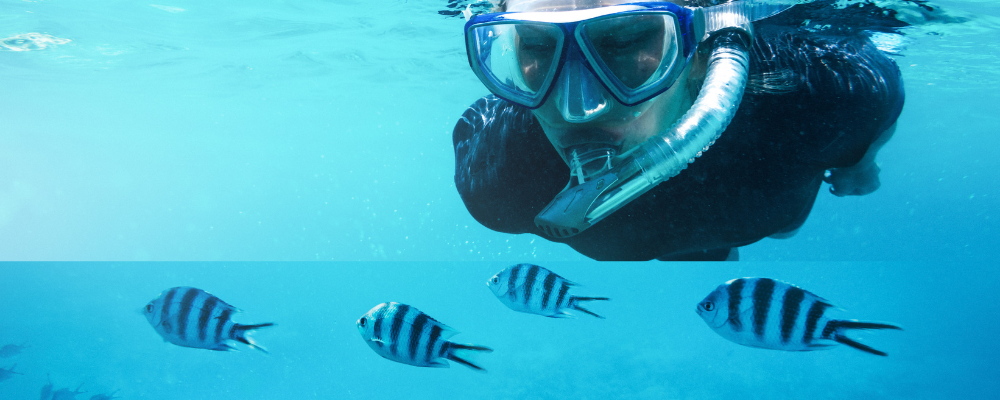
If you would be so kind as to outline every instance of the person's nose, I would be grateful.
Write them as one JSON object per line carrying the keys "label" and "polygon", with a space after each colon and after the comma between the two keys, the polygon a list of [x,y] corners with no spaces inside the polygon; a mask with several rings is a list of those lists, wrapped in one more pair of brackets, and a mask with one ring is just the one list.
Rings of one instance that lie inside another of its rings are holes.
{"label": "person's nose", "polygon": [[579,59],[571,59],[566,62],[556,84],[554,100],[562,116],[567,122],[582,123],[594,120],[610,110],[612,104],[606,91],[593,73],[589,71]]}

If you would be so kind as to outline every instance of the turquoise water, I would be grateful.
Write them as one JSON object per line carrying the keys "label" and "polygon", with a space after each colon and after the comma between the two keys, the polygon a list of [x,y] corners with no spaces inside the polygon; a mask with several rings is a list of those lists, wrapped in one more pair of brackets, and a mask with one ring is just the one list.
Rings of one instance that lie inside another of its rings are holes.
{"label": "turquoise water", "polygon": [[[83,384],[81,399],[119,389],[121,398],[596,398],[990,398],[997,394],[1000,350],[991,337],[1000,325],[996,295],[1000,199],[996,132],[1000,99],[1000,5],[986,0],[942,0],[935,3],[969,20],[960,24],[932,22],[908,29],[898,61],[906,82],[907,101],[895,136],[880,154],[882,188],[870,196],[841,199],[823,192],[801,232],[789,240],[766,239],[740,250],[744,262],[727,264],[595,263],[564,246],[526,235],[507,235],[485,230],[468,215],[455,189],[451,129],[465,107],[488,92],[469,70],[462,45],[461,19],[439,15],[446,1],[181,1],[152,4],[105,0],[0,1],[0,260],[101,261],[87,264],[0,264],[0,344],[30,342],[22,354],[0,360],[0,367],[25,373],[0,383],[0,399],[35,399],[48,376],[58,389]],[[716,336],[694,313],[695,304],[720,283],[741,276],[766,276],[797,284],[844,307],[846,317],[900,323],[904,332],[871,332],[858,337],[891,355],[883,359],[845,348],[809,353],[788,353],[741,347]],[[354,320],[383,300],[408,303],[462,332],[455,341],[488,345],[497,351],[480,357],[489,374],[477,374],[458,365],[448,370],[416,368],[383,360],[367,347],[354,328]],[[201,287],[244,310],[237,323],[277,322],[254,336],[272,355],[249,350],[225,353],[181,348],[163,342],[136,311],[169,286]],[[580,294],[607,295],[614,301],[592,307],[608,319],[559,320],[514,313],[495,300],[484,282],[498,270],[518,262],[536,262],[585,285]],[[112,264],[107,261],[196,261],[192,263]]]}

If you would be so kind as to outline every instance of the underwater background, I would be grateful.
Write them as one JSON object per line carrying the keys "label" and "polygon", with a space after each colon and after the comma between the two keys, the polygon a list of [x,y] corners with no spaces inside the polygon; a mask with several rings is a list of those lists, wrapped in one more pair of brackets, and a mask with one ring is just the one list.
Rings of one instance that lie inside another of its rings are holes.
{"label": "underwater background", "polygon": [[[997,131],[1000,121],[1000,3],[990,0],[938,0],[933,3],[962,20],[928,20],[880,40],[894,48],[908,94],[895,136],[878,155],[882,188],[868,196],[837,198],[823,188],[803,229],[789,240],[767,239],[740,249],[740,263],[598,263],[538,236],[497,234],[479,225],[466,211],[455,188],[451,130],[464,108],[488,92],[467,66],[460,17],[442,15],[446,1],[176,1],[153,4],[113,0],[0,0],[0,261],[0,291],[0,345],[28,343],[21,353],[0,359],[0,367],[22,373],[0,381],[0,399],[36,399],[43,384],[86,391],[78,399],[111,392],[124,399],[412,398],[581,399],[627,398],[880,399],[996,398],[1000,396],[999,331],[1000,182]],[[742,276],[770,277],[799,285],[835,303],[847,318],[897,323],[906,330],[858,333],[860,340],[890,354],[885,359],[844,347],[803,353],[756,349],[725,341],[694,313],[695,304],[722,282]],[[353,323],[363,314],[385,300],[408,303],[461,332],[453,340],[495,348],[477,359],[489,372],[482,375],[456,364],[451,369],[419,368],[384,360],[365,345]],[[198,286],[243,310],[236,323],[276,322],[253,335],[270,355],[239,345],[239,352],[213,352],[165,344],[138,311],[142,306],[172,286]],[[513,312],[494,298],[484,283],[497,271],[521,261],[539,264],[581,284],[578,294],[612,297],[591,307],[606,318],[553,319]]]}

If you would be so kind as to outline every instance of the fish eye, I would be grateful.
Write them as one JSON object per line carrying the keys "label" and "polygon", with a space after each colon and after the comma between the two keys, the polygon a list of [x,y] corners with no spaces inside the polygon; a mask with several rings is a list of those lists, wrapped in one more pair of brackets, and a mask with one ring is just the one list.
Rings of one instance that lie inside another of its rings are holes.
{"label": "fish eye", "polygon": [[495,284],[499,282],[499,278],[497,277],[493,277],[491,282]]}
{"label": "fish eye", "polygon": [[703,308],[707,311],[712,311],[714,308],[714,304],[711,302],[707,302],[703,303]]}
{"label": "fish eye", "polygon": [[147,313],[151,313],[153,311],[153,307],[152,304],[147,304],[146,308],[145,306],[145,310]]}
{"label": "fish eye", "polygon": [[366,325],[366,318],[361,318],[358,322],[359,326],[361,327],[365,327]]}

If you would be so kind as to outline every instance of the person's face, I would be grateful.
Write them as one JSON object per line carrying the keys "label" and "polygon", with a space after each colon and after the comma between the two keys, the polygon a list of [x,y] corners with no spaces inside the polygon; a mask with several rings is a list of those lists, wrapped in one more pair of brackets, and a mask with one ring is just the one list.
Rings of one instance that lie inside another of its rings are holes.
{"label": "person's face", "polygon": [[[567,121],[557,106],[558,93],[553,92],[541,106],[533,112],[551,143],[565,156],[563,149],[585,143],[602,143],[620,147],[619,151],[623,153],[637,146],[678,119],[693,102],[687,82],[689,73],[687,69],[672,87],[662,94],[646,102],[630,107],[618,103],[604,88],[599,88],[612,103],[609,111],[596,118],[582,123]],[[662,33],[663,19],[652,17],[625,25],[612,19],[607,23],[590,27],[593,31],[587,33],[593,38],[605,38],[592,43],[607,64],[626,85],[636,87],[645,82],[657,67],[663,51],[663,37],[652,33]],[[518,61],[526,84],[537,89],[541,84],[541,80],[551,65],[555,42],[551,35],[530,26],[518,27],[517,43]],[[635,0],[509,0],[507,11],[564,11],[600,7],[624,3]],[[554,91],[563,89],[557,85]]]}

